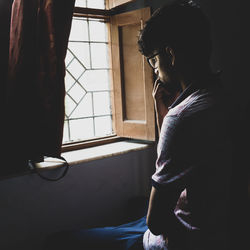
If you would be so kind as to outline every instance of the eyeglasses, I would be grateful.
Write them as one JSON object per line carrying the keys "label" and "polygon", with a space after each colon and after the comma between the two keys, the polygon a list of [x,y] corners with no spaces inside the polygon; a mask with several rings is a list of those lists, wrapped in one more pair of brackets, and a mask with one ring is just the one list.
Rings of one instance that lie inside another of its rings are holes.
{"label": "eyeglasses", "polygon": [[155,57],[161,53],[161,51],[158,52],[149,57],[147,57],[147,60],[150,66],[154,69],[158,68],[156,67],[157,59]]}

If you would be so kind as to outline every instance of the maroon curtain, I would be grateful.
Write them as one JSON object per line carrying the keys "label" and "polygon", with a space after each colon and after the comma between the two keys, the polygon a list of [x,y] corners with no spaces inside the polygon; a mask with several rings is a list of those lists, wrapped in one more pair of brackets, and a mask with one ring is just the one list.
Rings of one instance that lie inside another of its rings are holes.
{"label": "maroon curtain", "polygon": [[36,159],[45,155],[56,157],[60,156],[63,132],[64,116],[64,103],[65,89],[64,85],[65,67],[64,59],[65,59],[75,0],[14,0],[12,7],[12,11],[10,31],[8,85],[6,102],[8,111],[8,122],[9,142],[10,151],[20,159]]}

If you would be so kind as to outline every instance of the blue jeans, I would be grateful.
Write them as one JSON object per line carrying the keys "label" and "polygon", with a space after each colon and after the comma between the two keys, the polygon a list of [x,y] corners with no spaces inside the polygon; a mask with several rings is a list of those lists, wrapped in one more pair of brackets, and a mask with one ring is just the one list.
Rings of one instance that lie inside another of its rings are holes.
{"label": "blue jeans", "polygon": [[138,220],[125,224],[119,226],[87,229],[57,233],[51,236],[48,240],[45,247],[46,250],[66,249],[69,250],[93,250],[91,249],[99,250],[103,249],[112,250],[139,250],[143,249],[142,241],[144,232],[148,229],[146,223],[146,215]]}

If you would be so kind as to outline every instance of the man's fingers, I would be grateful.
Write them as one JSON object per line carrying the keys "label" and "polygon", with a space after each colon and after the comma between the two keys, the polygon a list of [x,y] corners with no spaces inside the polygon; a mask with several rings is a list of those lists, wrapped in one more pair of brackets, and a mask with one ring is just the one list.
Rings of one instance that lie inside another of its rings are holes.
{"label": "man's fingers", "polygon": [[154,97],[157,91],[159,84],[158,78],[154,83],[152,94],[153,96]]}
{"label": "man's fingers", "polygon": [[165,84],[159,81],[156,81],[154,85],[153,92],[153,96],[156,96],[156,94],[160,94],[164,93],[165,95],[170,96],[170,92],[168,91],[164,85]]}
{"label": "man's fingers", "polygon": [[154,83],[153,90],[154,93],[156,89],[160,82],[158,78]]}
{"label": "man's fingers", "polygon": [[162,86],[159,85],[161,84],[157,84],[153,92],[153,96],[155,97],[155,96],[160,94],[164,92],[164,90]]}

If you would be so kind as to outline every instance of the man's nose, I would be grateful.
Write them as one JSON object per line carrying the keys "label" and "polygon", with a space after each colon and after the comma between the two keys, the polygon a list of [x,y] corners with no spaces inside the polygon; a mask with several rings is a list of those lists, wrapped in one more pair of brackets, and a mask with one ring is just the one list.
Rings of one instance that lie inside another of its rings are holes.
{"label": "man's nose", "polygon": [[155,74],[158,75],[158,68],[155,68],[154,71]]}

